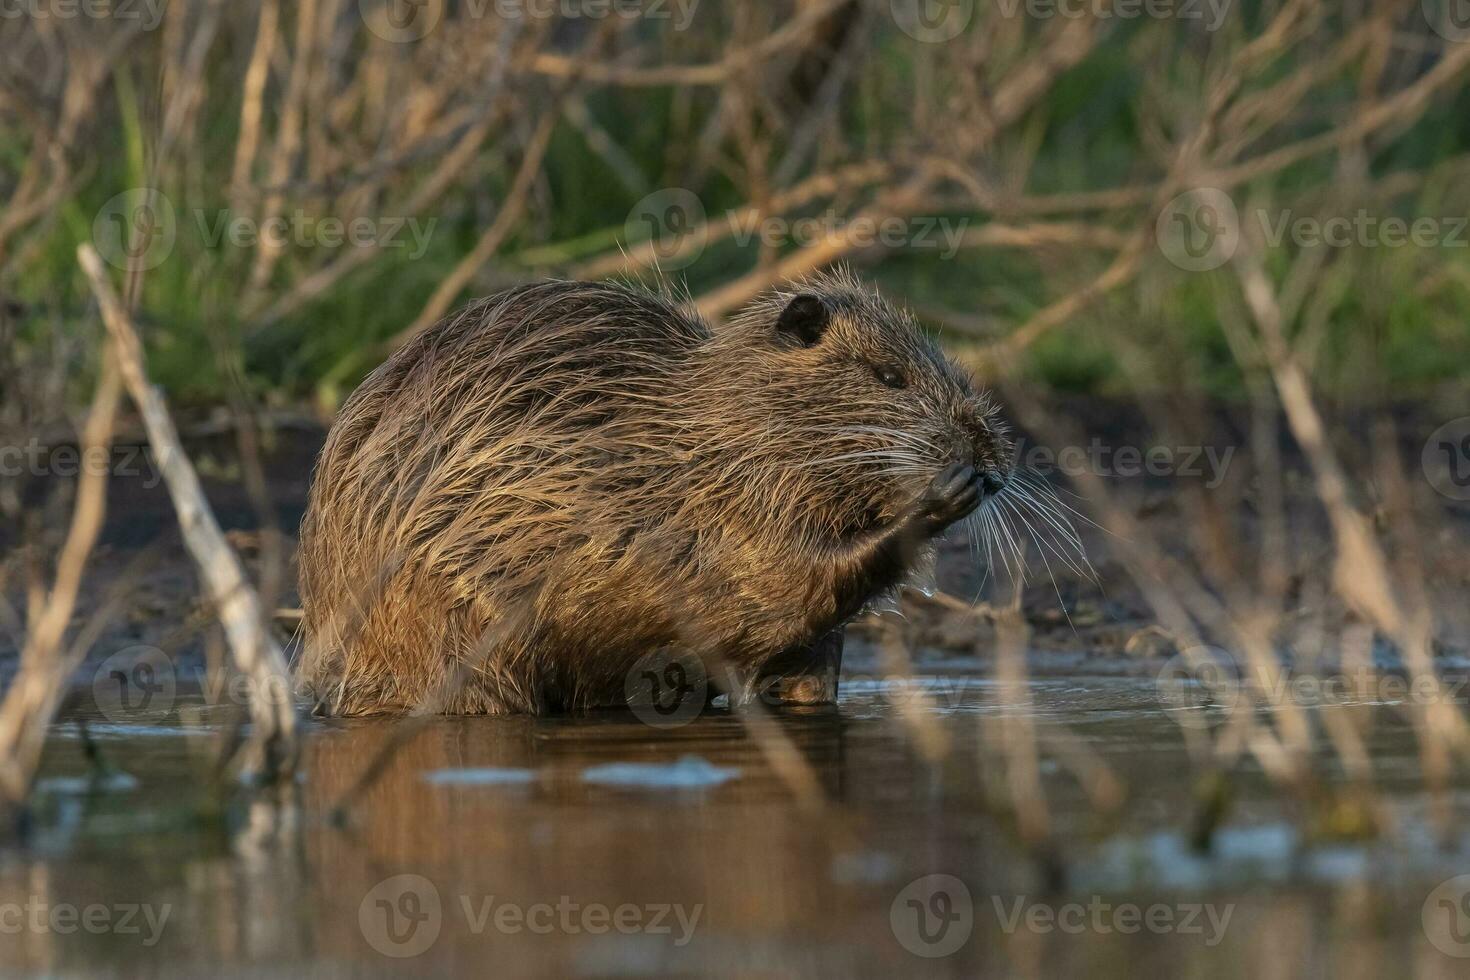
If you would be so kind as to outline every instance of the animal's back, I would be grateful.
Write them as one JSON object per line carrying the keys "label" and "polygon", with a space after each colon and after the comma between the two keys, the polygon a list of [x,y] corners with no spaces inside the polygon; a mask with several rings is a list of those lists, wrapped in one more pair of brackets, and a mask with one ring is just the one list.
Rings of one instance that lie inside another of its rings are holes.
{"label": "animal's back", "polygon": [[[702,322],[660,297],[613,284],[547,282],[518,288],[475,304],[415,338],[365,381],[343,407],[318,463],[302,538],[302,593],[306,611],[302,677],[333,713],[412,709],[427,702],[448,711],[534,710],[559,689],[573,699],[580,678],[563,676],[563,665],[536,662],[534,645],[512,641],[553,625],[541,621],[538,592],[554,587],[558,562],[608,530],[597,517],[598,504],[659,481],[665,455],[675,451],[674,433],[659,431],[679,414],[649,409],[677,402],[682,366],[710,334]],[[601,541],[595,551],[604,557],[615,542]]]}

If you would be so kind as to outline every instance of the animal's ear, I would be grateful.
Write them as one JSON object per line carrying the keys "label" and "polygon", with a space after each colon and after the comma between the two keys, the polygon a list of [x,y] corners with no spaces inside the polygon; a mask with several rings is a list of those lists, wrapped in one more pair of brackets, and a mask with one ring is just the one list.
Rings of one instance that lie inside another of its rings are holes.
{"label": "animal's ear", "polygon": [[804,293],[794,297],[779,316],[776,326],[777,332],[791,336],[804,346],[813,346],[820,340],[830,323],[831,313],[826,303],[816,295]]}

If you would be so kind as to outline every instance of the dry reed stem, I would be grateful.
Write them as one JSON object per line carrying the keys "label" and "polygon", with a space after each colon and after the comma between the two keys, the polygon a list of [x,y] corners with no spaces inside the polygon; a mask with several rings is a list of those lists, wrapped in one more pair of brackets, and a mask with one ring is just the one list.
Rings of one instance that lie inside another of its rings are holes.
{"label": "dry reed stem", "polygon": [[[63,651],[64,636],[72,617],[85,568],[104,521],[108,472],[106,467],[86,467],[79,479],[71,524],[60,554],[52,587],[43,597],[34,590],[28,620],[29,630],[22,653],[20,670],[0,708],[0,790],[12,806],[19,806],[28,795],[48,727],[59,704],[65,686],[87,649],[79,646]],[[109,450],[122,384],[115,348],[108,344],[100,376],[82,434],[83,452],[88,455]]]}
{"label": "dry reed stem", "polygon": [[1337,554],[1332,576],[1335,588],[1350,606],[1364,615],[1397,645],[1416,684],[1425,685],[1426,696],[1414,700],[1412,716],[1419,742],[1426,780],[1435,796],[1437,816],[1443,825],[1449,820],[1448,794],[1453,753],[1470,754],[1470,724],[1450,700],[1434,665],[1431,650],[1432,625],[1426,614],[1410,615],[1399,600],[1388,563],[1366,517],[1353,505],[1346,476],[1327,438],[1326,429],[1311,397],[1310,387],[1286,340],[1280,304],[1254,248],[1237,254],[1235,266],[1248,305],[1252,313],[1289,426],[1308,459],[1319,495],[1331,523]]}
{"label": "dry reed stem", "polygon": [[[273,189],[266,196],[259,214],[262,224],[281,213],[285,204],[285,194],[278,189],[285,185],[299,154],[306,114],[307,86],[316,54],[316,41],[318,14],[318,0],[300,0],[296,10],[296,43],[292,53],[277,137],[269,163],[268,182]],[[280,239],[263,239],[257,251],[254,264],[249,275],[249,290],[257,293],[265,288],[285,245]]]}
{"label": "dry reed stem", "polygon": [[1051,836],[1052,826],[1050,811],[1041,777],[1040,754],[1034,707],[1027,676],[1025,657],[1028,628],[1017,610],[997,619],[995,672],[1000,713],[998,718],[986,718],[981,721],[999,748],[1004,763],[1007,797],[1014,811],[1018,832],[1025,843],[1034,848],[1042,846]]}
{"label": "dry reed stem", "polygon": [[[552,95],[523,151],[522,160],[504,200],[494,219],[470,251],[438,286],[414,321],[387,341],[386,350],[396,349],[440,319],[483,266],[497,253],[527,212],[531,192],[567,101],[573,97],[580,80],[578,73],[571,72]],[[584,64],[590,55],[603,47],[613,34],[611,27],[603,26],[586,45],[580,63]]]}
{"label": "dry reed stem", "polygon": [[768,215],[784,214],[818,199],[868,188],[894,175],[894,165],[885,161],[863,161],[807,178],[788,189],[774,193],[765,203],[764,209],[748,205],[733,209],[722,219],[711,219],[681,238],[669,254],[660,254],[662,243],[655,239],[585,261],[573,267],[568,274],[575,279],[597,279],[655,266],[661,258],[669,262],[682,260],[693,252],[732,237],[738,229],[748,226]]}
{"label": "dry reed stem", "polygon": [[255,729],[238,759],[242,775],[269,782],[290,774],[295,764],[297,720],[288,669],[280,647],[271,635],[256,596],[239,561],[220,530],[191,463],[184,452],[161,393],[148,380],[142,347],[129,317],[108,280],[100,257],[90,244],[82,244],[77,255],[98,300],[104,323],[112,338],[123,380],[143,419],[161,473],[174,504],[185,543],[198,566],[227,637],[238,669],[252,684],[249,706]]}
{"label": "dry reed stem", "polygon": [[718,62],[699,65],[667,65],[644,68],[590,63],[583,58],[547,53],[537,54],[532,63],[533,69],[540,74],[562,79],[579,78],[589,82],[629,87],[696,86],[725,84],[750,67],[771,58],[805,39],[821,21],[852,0],[828,0],[807,9],[781,28],[752,45],[730,51]]}
{"label": "dry reed stem", "polygon": [[[843,229],[834,229],[770,266],[759,268],[697,298],[694,305],[702,316],[716,320],[748,302],[777,282],[795,279],[837,262],[858,248],[858,237],[844,233]],[[934,178],[925,172],[911,178],[899,188],[881,192],[873,205],[852,217],[848,223],[879,221],[892,217],[912,214],[920,207]]]}
{"label": "dry reed stem", "polygon": [[893,684],[893,677],[901,677],[909,687],[903,694],[898,713],[901,721],[909,731],[921,757],[931,766],[939,765],[950,753],[951,745],[949,734],[940,721],[940,714],[930,693],[916,684],[910,653],[896,625],[890,622],[884,623],[880,651],[884,668],[891,675],[887,683]]}
{"label": "dry reed stem", "polygon": [[230,186],[231,208],[235,214],[245,217],[252,171],[256,160],[264,111],[264,95],[277,38],[281,0],[263,0],[257,24],[256,39],[243,83],[239,127]]}
{"label": "dry reed stem", "polygon": [[516,174],[507,197],[490,226],[484,231],[474,246],[438,286],[413,322],[388,341],[387,349],[396,349],[436,322],[445,314],[483,266],[495,255],[526,212],[532,184],[536,178],[561,114],[561,101],[557,102],[544,112],[525,150],[521,165]]}

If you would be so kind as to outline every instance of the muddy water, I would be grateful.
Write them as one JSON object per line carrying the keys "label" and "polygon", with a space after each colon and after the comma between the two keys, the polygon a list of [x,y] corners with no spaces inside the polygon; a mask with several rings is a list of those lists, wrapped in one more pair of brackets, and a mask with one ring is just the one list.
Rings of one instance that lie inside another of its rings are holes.
{"label": "muddy water", "polygon": [[[821,791],[797,793],[734,717],[714,710],[679,728],[654,729],[630,714],[568,719],[433,720],[406,741],[341,821],[329,815],[396,730],[385,723],[312,723],[301,782],[280,801],[215,806],[203,775],[226,710],[182,694],[167,708],[94,716],[91,732],[113,774],[91,779],[76,725],[58,725],[49,744],[29,845],[0,852],[0,972],[5,975],[366,976],[409,970],[435,976],[966,976],[1455,977],[1470,970],[1470,878],[1435,887],[1470,870],[1470,842],[1431,845],[1410,732],[1383,711],[1371,744],[1397,830],[1392,843],[1313,843],[1262,780],[1247,771],[1210,853],[1188,846],[1192,774],[1177,719],[1161,709],[1152,678],[1052,677],[1030,683],[1031,713],[1041,725],[1064,723],[1114,769],[1131,790],[1120,819],[1099,820],[1066,767],[1044,754],[1040,767],[1059,846],[1048,862],[1028,854],[982,788],[1005,773],[980,733],[1003,714],[992,683],[971,676],[933,674],[918,709],[912,692],[878,681],[848,683],[838,710],[783,711],[773,719]],[[953,749],[944,766],[924,764],[900,715],[917,709],[934,721]]]}

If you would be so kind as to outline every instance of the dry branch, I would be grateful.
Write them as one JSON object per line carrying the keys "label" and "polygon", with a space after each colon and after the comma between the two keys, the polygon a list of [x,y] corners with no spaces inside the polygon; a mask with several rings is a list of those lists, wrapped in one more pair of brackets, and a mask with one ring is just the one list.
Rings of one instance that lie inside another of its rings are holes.
{"label": "dry branch", "polygon": [[[65,634],[72,617],[83,574],[105,518],[107,467],[85,467],[80,478],[71,525],[62,548],[52,588],[27,620],[30,627],[22,653],[21,668],[0,708],[0,789],[11,806],[21,805],[29,793],[47,729],[53,719],[68,680],[87,652],[82,643],[63,650]],[[109,345],[82,436],[83,454],[88,457],[109,450],[122,384],[115,345]]]}
{"label": "dry branch", "polygon": [[688,86],[725,84],[751,66],[767,60],[802,42],[826,18],[852,0],[829,0],[809,8],[783,27],[750,46],[733,50],[718,62],[698,65],[667,65],[644,68],[588,63],[584,59],[549,53],[538,54],[532,63],[533,71],[556,78],[580,78],[590,82],[632,87]]}
{"label": "dry branch", "polygon": [[251,681],[250,713],[255,728],[240,760],[242,774],[270,782],[291,772],[295,762],[297,721],[289,672],[283,652],[269,632],[262,609],[237,556],[226,541],[211,510],[192,464],[185,454],[163,396],[148,380],[142,346],[128,315],[109,282],[100,257],[91,245],[83,244],[77,255],[100,305],[103,319],[114,345],[122,378],[142,417],[162,475],[176,509],[185,543],[199,568],[229,642],[238,670]]}

